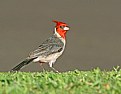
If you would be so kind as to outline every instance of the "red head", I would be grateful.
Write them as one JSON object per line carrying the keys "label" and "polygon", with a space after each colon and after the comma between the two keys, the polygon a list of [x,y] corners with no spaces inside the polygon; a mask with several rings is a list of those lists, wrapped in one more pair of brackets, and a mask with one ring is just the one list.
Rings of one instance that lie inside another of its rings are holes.
{"label": "red head", "polygon": [[69,29],[68,25],[65,23],[53,20],[55,21],[52,21],[56,23],[56,27],[55,25],[56,29],[56,31],[61,37],[65,39],[66,35],[66,33]]}

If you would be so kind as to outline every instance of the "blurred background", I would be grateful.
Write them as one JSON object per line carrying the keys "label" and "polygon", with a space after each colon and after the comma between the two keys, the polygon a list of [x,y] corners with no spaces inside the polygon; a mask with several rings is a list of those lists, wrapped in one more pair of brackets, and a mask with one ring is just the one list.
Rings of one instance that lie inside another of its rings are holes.
{"label": "blurred background", "polygon": [[[67,71],[76,69],[83,70],[90,70],[93,68],[99,67],[103,70],[111,70],[115,66],[121,66],[121,0],[1,0],[0,3],[0,71],[8,71],[28,56],[29,52],[34,50],[46,39],[53,34],[55,24],[51,20],[57,20],[62,21],[69,24],[71,28],[67,35],[67,42],[66,49],[64,53],[57,61],[53,66],[60,71]],[[42,69],[37,62],[35,65],[34,63],[22,69],[22,71],[41,71]],[[44,66],[46,70],[49,70],[46,63]]]}

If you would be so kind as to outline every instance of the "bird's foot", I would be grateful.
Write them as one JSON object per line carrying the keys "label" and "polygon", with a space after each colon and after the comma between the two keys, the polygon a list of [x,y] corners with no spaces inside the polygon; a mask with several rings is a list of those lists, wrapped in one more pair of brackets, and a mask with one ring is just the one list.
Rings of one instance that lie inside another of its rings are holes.
{"label": "bird's foot", "polygon": [[57,73],[58,73],[60,72],[53,67],[50,68],[53,70]]}

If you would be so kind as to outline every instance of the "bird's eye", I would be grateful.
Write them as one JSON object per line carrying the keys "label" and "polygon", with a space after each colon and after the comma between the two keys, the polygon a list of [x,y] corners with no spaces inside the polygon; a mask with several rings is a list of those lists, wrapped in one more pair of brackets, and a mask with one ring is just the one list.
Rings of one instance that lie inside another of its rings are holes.
{"label": "bird's eye", "polygon": [[65,26],[60,26],[61,29],[65,28],[63,27]]}

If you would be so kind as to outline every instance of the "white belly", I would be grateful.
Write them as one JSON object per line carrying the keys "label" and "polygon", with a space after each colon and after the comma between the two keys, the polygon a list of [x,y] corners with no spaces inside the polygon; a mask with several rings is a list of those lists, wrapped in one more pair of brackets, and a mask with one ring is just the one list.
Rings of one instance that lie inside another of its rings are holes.
{"label": "white belly", "polygon": [[34,62],[38,62],[39,61],[44,62],[48,62],[48,63],[52,61],[56,61],[57,58],[62,54],[63,50],[61,52],[57,53],[47,56],[40,56],[32,61]]}

